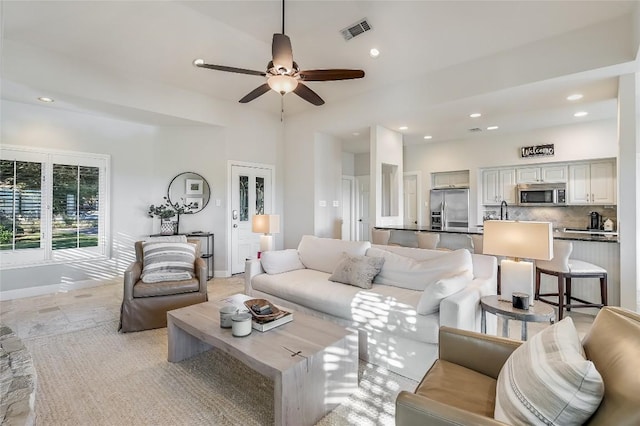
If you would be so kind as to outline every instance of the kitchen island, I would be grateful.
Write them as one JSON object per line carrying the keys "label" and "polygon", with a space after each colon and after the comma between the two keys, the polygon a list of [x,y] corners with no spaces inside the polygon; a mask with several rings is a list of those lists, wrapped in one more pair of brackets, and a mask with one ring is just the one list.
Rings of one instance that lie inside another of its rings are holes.
{"label": "kitchen island", "polygon": [[[620,306],[620,249],[618,233],[605,232],[591,233],[586,231],[568,232],[563,228],[554,230],[554,239],[571,241],[573,245],[571,259],[581,260],[595,264],[607,270],[608,274],[608,299],[610,305]],[[417,247],[416,232],[430,232],[440,234],[439,248],[456,249],[464,248],[474,251],[471,242],[471,235],[483,234],[482,226],[465,228],[459,227],[452,227],[441,230],[433,230],[426,226],[409,225],[405,226],[383,226],[374,228],[391,230],[390,243],[411,247]],[[595,301],[599,301],[599,283],[597,279],[581,279],[574,281],[572,292],[575,296]],[[557,289],[557,280],[553,277],[542,275],[542,292],[551,292]],[[597,313],[597,309],[593,308],[576,310],[582,313]]]}

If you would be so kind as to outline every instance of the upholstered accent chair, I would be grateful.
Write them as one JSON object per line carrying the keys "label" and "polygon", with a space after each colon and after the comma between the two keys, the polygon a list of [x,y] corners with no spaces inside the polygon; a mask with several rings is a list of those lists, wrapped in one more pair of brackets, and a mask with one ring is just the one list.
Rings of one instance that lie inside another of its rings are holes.
{"label": "upholstered accent chair", "polygon": [[124,332],[131,332],[166,327],[167,323],[167,311],[207,301],[207,268],[204,260],[200,256],[200,240],[187,240],[189,244],[194,245],[193,250],[193,272],[178,279],[172,279],[170,273],[150,281],[158,282],[145,282],[141,279],[144,271],[145,250],[143,241],[136,241],[135,246],[136,260],[130,265],[124,273],[124,290],[119,331]]}
{"label": "upholstered accent chair", "polygon": [[[503,366],[519,346],[528,343],[449,327],[441,327],[439,338],[439,358],[424,377],[414,392],[401,391],[396,400],[396,426],[439,425],[504,425],[493,417],[496,404],[496,389]],[[640,424],[640,348],[640,314],[618,307],[604,307],[598,314],[586,336],[578,344],[584,352],[585,359],[592,362],[603,381],[604,394],[599,404],[584,424],[592,426],[609,425],[628,426]]]}

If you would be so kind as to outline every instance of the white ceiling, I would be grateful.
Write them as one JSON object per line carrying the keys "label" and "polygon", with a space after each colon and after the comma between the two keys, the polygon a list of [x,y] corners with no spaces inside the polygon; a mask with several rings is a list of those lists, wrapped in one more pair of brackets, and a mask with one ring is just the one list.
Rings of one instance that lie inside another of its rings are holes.
{"label": "white ceiling", "polygon": [[[285,115],[311,114],[315,108],[328,108],[374,93],[389,91],[399,84],[420,84],[443,70],[460,68],[549,40],[565,38],[588,30],[601,31],[600,23],[632,16],[638,6],[638,1],[312,1],[290,0],[286,2],[285,30],[293,42],[294,58],[302,69],[331,68],[362,68],[367,74],[362,80],[308,83],[326,102],[326,106],[314,107],[290,93],[285,99]],[[186,90],[234,102],[264,82],[262,78],[194,68],[191,61],[204,57],[205,62],[264,71],[271,57],[271,36],[282,28],[280,1],[41,1],[3,1],[2,6],[2,40],[49,51],[68,59],[99,68],[102,72]],[[583,121],[616,117],[617,75],[637,68],[637,39],[622,59],[606,62],[602,68],[575,63],[575,68],[555,66],[559,56],[556,51],[545,67],[558,70],[542,80],[506,77],[515,82],[497,90],[414,104],[400,116],[376,118],[377,123],[393,128],[407,124],[405,143],[425,143],[421,136],[432,133],[435,141],[472,137],[467,129],[499,124],[501,133],[575,122],[573,113],[578,107],[591,113]],[[2,98],[31,103],[35,93],[55,94],[58,107],[64,107],[65,95],[53,81],[44,81],[35,74],[5,65],[13,60],[5,48],[2,58]],[[185,124],[181,119],[98,102],[94,99],[76,99],[73,108],[154,124]],[[344,139],[354,152],[367,148],[368,136],[366,127],[342,123],[334,129],[325,129]],[[279,112],[281,96],[271,91],[243,107]],[[347,42],[338,31],[365,17],[374,29]],[[577,104],[570,104],[563,98],[577,90],[586,96]],[[382,51],[380,57],[372,60],[367,53],[372,46]],[[469,113],[480,109],[485,116],[475,121],[468,118]],[[478,87],[483,86],[482,75],[478,75]],[[507,70],[524,74],[529,70]],[[629,41],[633,27],[629,25]]]}

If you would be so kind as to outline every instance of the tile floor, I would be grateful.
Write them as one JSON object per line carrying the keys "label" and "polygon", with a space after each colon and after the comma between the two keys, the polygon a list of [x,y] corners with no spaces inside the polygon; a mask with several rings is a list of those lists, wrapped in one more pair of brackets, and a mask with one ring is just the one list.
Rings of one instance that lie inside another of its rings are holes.
{"label": "tile floor", "polygon": [[[58,334],[94,327],[102,323],[119,321],[120,307],[123,292],[122,280],[118,278],[95,287],[73,290],[46,295],[0,302],[0,323],[9,326],[20,338],[25,339]],[[227,278],[214,278],[208,282],[209,293],[228,295],[243,291],[243,275]],[[572,312],[567,316],[571,316],[581,337],[587,332],[594,318],[593,315],[577,312]],[[509,336],[517,340],[520,335],[521,325],[519,321],[511,320],[509,324]],[[529,336],[533,335],[549,325],[545,323],[529,323]],[[501,332],[502,323],[499,317],[497,331]]]}

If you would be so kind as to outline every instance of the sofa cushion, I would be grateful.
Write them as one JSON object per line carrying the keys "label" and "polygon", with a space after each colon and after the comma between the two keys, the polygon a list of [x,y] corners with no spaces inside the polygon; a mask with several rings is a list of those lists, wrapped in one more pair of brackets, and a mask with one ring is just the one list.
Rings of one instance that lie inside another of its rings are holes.
{"label": "sofa cushion", "polygon": [[157,282],[187,280],[194,277],[194,268],[196,248],[196,244],[176,242],[159,242],[152,241],[143,243],[143,268],[141,276],[142,281],[146,283],[153,283]]}
{"label": "sofa cushion", "polygon": [[262,253],[260,261],[262,267],[267,274],[278,274],[294,270],[301,269],[305,267],[299,259],[298,251],[295,249],[288,249],[284,250],[269,251]]}
{"label": "sofa cushion", "polygon": [[343,259],[339,262],[329,280],[337,282],[356,286],[361,288],[370,289],[374,278],[380,271],[384,262],[384,258],[361,256],[353,256],[343,253]]}
{"label": "sofa cushion", "polygon": [[360,241],[349,241],[304,235],[298,247],[300,259],[306,268],[312,269],[330,274],[334,271],[338,263],[342,258],[342,252],[352,255],[364,255],[370,246],[368,241],[358,242]]}
{"label": "sofa cushion", "polygon": [[424,260],[418,260],[389,251],[371,247],[367,252],[367,256],[385,258],[385,263],[381,271],[374,279],[374,283],[422,291],[429,285],[443,278],[455,276],[468,272],[473,273],[473,264],[470,252],[466,248],[449,252],[438,252],[434,257]]}
{"label": "sofa cushion", "polygon": [[135,298],[161,296],[195,292],[199,291],[199,281],[196,277],[191,279],[178,281],[167,281],[152,283],[146,283],[139,281],[133,286],[133,297]]}
{"label": "sofa cushion", "polygon": [[438,402],[487,417],[493,417],[496,392],[496,380],[491,377],[454,363],[443,360],[436,360],[417,388],[415,393]]}
{"label": "sofa cushion", "polygon": [[327,280],[330,274],[310,269],[302,269],[279,275],[260,274],[252,278],[252,287],[256,290],[323,313],[346,320],[350,320],[355,325],[403,336],[409,339],[434,344],[438,342],[439,314],[425,315],[417,315],[415,308],[420,296],[420,292],[401,288],[374,284],[372,289],[368,290]]}
{"label": "sofa cushion", "polygon": [[578,334],[570,317],[566,318],[535,335],[515,350],[507,360],[498,376],[495,409],[495,419],[510,424],[549,425],[581,425],[593,414],[600,404],[604,391],[603,380],[592,361],[586,360]]}
{"label": "sofa cushion", "polygon": [[440,303],[443,300],[447,297],[459,292],[469,284],[473,278],[472,274],[469,270],[461,274],[451,277],[443,278],[434,283],[427,285],[423,291],[417,306],[417,312],[422,315],[428,315],[439,311]]}

